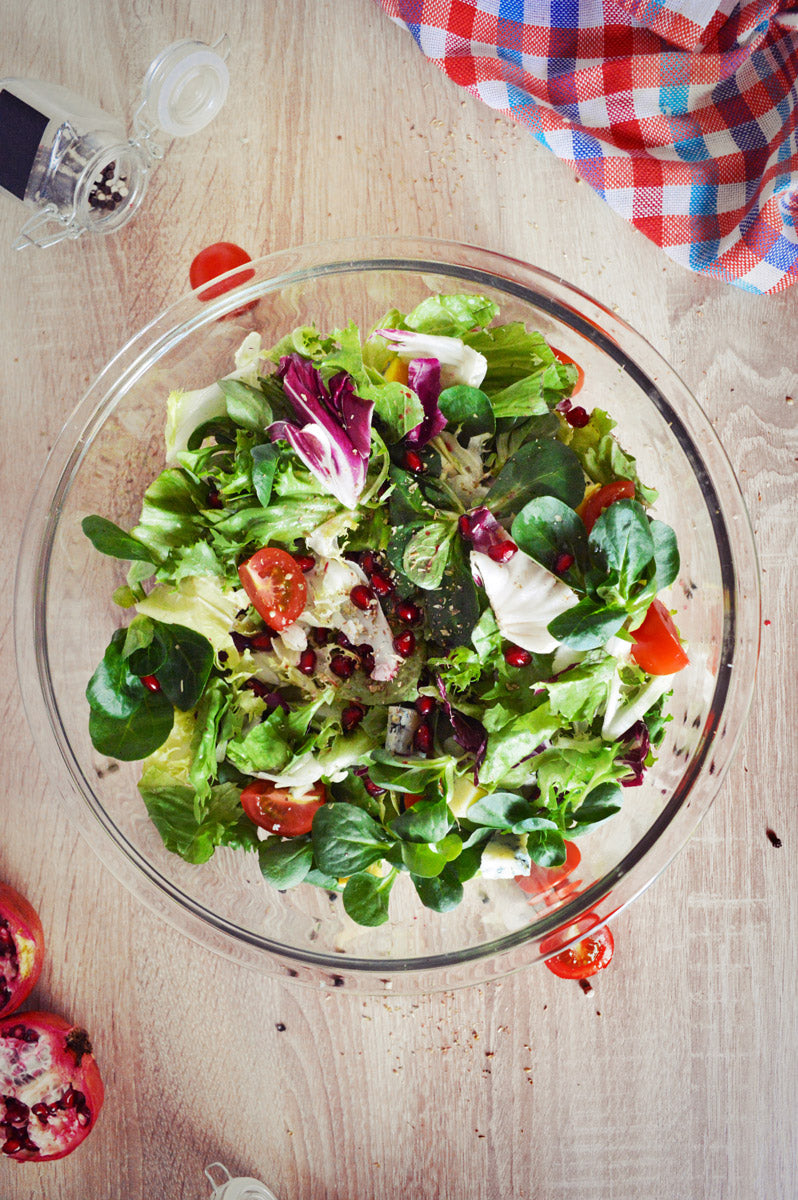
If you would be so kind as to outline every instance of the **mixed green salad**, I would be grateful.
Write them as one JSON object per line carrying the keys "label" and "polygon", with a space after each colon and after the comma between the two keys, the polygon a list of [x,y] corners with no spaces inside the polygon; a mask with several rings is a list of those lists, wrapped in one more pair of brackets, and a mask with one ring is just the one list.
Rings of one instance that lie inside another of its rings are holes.
{"label": "mixed green salad", "polygon": [[115,633],[87,688],[92,744],[103,755],[142,762],[139,792],[167,848],[193,864],[205,863],[221,845],[257,854],[263,878],[282,890],[305,882],[339,892],[355,922],[377,926],[388,919],[390,889],[400,873],[408,873],[423,905],[442,913],[458,905],[470,877],[509,878],[565,862],[566,842],[619,812],[624,788],[640,783],[665,730],[667,694],[687,658],[671,616],[657,594],[677,577],[679,560],[674,530],[650,515],[656,494],[638,478],[635,461],[620,445],[607,412],[574,404],[582,369],[521,323],[497,323],[497,306],[480,295],[434,295],[407,314],[390,310],[365,337],[353,323],[329,333],[301,326],[268,348],[254,331],[243,340],[229,375],[198,391],[172,391],[166,404],[166,465],[145,491],[138,525],[128,532],[102,516],[87,516],[82,528],[98,550],[131,563],[115,599],[130,617]]}

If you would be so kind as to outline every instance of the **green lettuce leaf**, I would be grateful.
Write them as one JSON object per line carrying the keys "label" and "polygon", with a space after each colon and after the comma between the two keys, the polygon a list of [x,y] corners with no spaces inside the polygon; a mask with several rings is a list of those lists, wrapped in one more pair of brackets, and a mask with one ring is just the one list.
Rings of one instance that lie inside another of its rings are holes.
{"label": "green lettuce leaf", "polygon": [[197,819],[194,789],[177,783],[168,775],[153,767],[144,772],[139,783],[139,789],[150,817],[158,830],[167,849],[178,854],[189,863],[205,863],[212,855],[216,847],[222,845],[251,850],[256,849],[258,844],[256,829],[243,812],[240,802],[240,790],[235,784],[225,783],[213,786],[207,804],[201,807],[203,815]]}
{"label": "green lettuce leaf", "polygon": [[476,294],[451,294],[447,295],[435,295],[427,298],[406,315],[401,327],[421,333],[455,337],[460,337],[476,326],[487,326],[498,314],[498,306],[487,298]]}
{"label": "green lettuce leaf", "polygon": [[642,484],[637,473],[636,460],[622,448],[612,433],[617,423],[601,409],[594,409],[587,424],[578,429],[564,423],[560,437],[577,455],[587,476],[596,483],[605,484],[620,479],[631,480],[635,485],[636,497],[650,506],[656,501],[657,491]]}

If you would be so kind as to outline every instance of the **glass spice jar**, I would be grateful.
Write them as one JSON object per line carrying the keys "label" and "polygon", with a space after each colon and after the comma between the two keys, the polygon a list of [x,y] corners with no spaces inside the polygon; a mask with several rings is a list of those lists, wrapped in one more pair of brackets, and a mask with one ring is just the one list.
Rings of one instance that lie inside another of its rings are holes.
{"label": "glass spice jar", "polygon": [[167,47],[151,64],[143,81],[141,102],[134,115],[129,137],[122,122],[60,85],[18,78],[0,79],[0,189],[35,211],[12,244],[16,250],[31,245],[43,247],[86,233],[110,233],[125,224],[141,205],[151,167],[165,155],[158,136],[187,137],[204,128],[218,113],[225,101],[230,79],[226,63],[230,44],[225,36],[212,46],[186,38]]}

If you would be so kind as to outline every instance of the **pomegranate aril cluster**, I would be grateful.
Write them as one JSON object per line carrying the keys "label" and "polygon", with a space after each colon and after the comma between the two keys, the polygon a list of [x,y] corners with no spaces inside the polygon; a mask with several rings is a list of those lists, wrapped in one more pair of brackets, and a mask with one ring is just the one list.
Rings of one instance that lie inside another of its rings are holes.
{"label": "pomegranate aril cluster", "polygon": [[19,970],[15,943],[7,921],[0,919],[0,1008],[5,1007],[11,999],[11,989],[7,986],[9,982],[16,980]]}
{"label": "pomegranate aril cluster", "polygon": [[52,1119],[62,1120],[64,1113],[71,1111],[77,1124],[84,1127],[91,1122],[91,1114],[85,1094],[69,1086],[60,1098],[49,1103],[38,1102],[30,1108],[16,1097],[8,1096],[0,1096],[0,1102],[5,1110],[0,1126],[4,1139],[0,1150],[7,1155],[13,1155],[21,1150],[34,1151],[38,1148],[29,1135],[31,1116],[43,1127]]}

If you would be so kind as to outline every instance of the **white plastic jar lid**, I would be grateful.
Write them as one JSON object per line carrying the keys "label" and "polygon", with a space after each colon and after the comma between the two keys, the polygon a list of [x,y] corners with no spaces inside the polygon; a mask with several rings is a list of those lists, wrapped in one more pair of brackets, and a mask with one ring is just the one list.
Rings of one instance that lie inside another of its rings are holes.
{"label": "white plastic jar lid", "polygon": [[229,86],[229,72],[223,56],[217,49],[201,42],[187,39],[172,44],[159,54],[150,66],[143,84],[144,109],[152,124],[172,137],[186,137],[198,132],[212,121],[225,103]]}
{"label": "white plastic jar lid", "polygon": [[[224,1164],[216,1162],[209,1165],[205,1171],[205,1175],[215,1188],[210,1200],[278,1200],[269,1188],[261,1182],[253,1178],[245,1177],[232,1177]],[[223,1173],[223,1177],[219,1182],[215,1177],[218,1173]]]}

